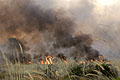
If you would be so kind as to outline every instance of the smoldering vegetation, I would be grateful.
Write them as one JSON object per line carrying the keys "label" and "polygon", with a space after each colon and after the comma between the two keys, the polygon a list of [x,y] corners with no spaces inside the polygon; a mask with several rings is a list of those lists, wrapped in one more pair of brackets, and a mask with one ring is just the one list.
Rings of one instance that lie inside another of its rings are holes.
{"label": "smoldering vegetation", "polygon": [[86,57],[87,60],[98,58],[99,54],[100,55],[98,51],[93,49],[91,46],[93,41],[92,40],[90,36],[91,35],[86,34],[82,34],[82,35],[72,37],[72,36],[67,37],[64,39],[60,41],[59,41],[55,44],[54,45],[55,48],[61,48],[59,47],[65,48],[69,48],[73,47],[73,51],[70,51],[73,53],[69,54],[72,58],[73,56],[75,60],[76,59],[78,58],[78,59],[82,57]]}
{"label": "smoldering vegetation", "polygon": [[[75,59],[79,58],[84,57],[87,59],[96,58],[99,56],[99,52],[91,47],[93,41],[90,35],[86,34],[74,34],[75,32],[75,28],[76,26],[74,21],[71,17],[66,15],[66,11],[62,10],[48,9],[44,9],[39,6],[32,3],[28,0],[20,2],[19,0],[14,2],[14,0],[8,5],[2,5],[0,9],[2,13],[1,12],[0,19],[0,32],[1,42],[6,43],[4,47],[5,48],[4,51],[6,55],[11,55],[7,57],[9,57],[10,61],[13,55],[18,53],[20,54],[19,57],[26,59],[26,58],[20,55],[22,54],[20,49],[19,43],[22,44],[23,51],[24,53],[23,54],[27,54],[31,55],[30,59],[34,57],[34,54],[37,55],[41,54],[44,57],[46,55],[56,56],[60,54],[64,54],[67,58],[70,57],[74,58]],[[7,42],[8,39],[8,44]],[[17,52],[16,50],[17,48]]]}

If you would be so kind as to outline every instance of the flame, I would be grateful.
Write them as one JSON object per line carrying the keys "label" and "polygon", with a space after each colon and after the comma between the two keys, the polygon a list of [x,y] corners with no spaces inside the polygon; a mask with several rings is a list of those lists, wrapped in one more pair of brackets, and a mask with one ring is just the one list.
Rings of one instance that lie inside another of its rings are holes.
{"label": "flame", "polygon": [[92,60],[91,58],[90,62],[94,62],[93,58]]}
{"label": "flame", "polygon": [[99,62],[104,63],[103,58],[103,56],[98,56],[99,60]]}
{"label": "flame", "polygon": [[31,61],[29,61],[29,64],[31,64]]}
{"label": "flame", "polygon": [[102,59],[98,60],[102,63],[104,63],[104,61]]}
{"label": "flame", "polygon": [[103,64],[105,63],[103,59],[104,59],[103,56],[98,56],[98,59],[100,60],[96,60],[92,59],[90,61],[91,63],[95,61],[95,62],[99,62]]}
{"label": "flame", "polygon": [[[97,58],[96,60],[92,58],[93,59],[90,59],[91,64],[92,63],[95,62],[100,62],[102,64],[107,63],[105,64],[110,64],[110,62],[106,61],[108,62],[105,62],[103,56],[98,56],[98,60]],[[52,56],[47,56],[46,55],[45,60],[46,61],[40,60],[40,64],[53,64]],[[29,61],[25,61],[25,64],[32,64],[34,62]],[[86,64],[86,62],[82,60],[83,61],[79,61],[81,62],[77,64]],[[65,62],[63,63],[68,63],[68,61],[66,60],[62,60]]]}
{"label": "flame", "polygon": [[44,59],[46,59],[45,64],[53,64],[52,57],[50,56],[48,56]]}
{"label": "flame", "polygon": [[85,64],[87,62],[83,61],[80,61],[80,64]]}
{"label": "flame", "polygon": [[39,62],[42,64],[44,64],[44,61],[42,60]]}

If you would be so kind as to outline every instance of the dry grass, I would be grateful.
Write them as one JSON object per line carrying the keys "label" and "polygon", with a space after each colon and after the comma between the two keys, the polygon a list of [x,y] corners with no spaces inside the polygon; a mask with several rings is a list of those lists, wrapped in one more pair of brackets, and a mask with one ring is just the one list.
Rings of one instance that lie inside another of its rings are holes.
{"label": "dry grass", "polygon": [[[79,64],[75,63],[71,60],[70,59],[69,63],[64,63],[61,61],[60,61],[57,63],[51,64],[53,65],[41,64],[40,63],[25,65],[27,64],[19,64],[21,63],[15,64],[9,63],[9,67],[6,66],[8,65],[2,65],[0,66],[2,71],[1,72],[0,76],[1,80],[2,78],[6,80],[97,80],[95,79],[100,80],[109,80],[113,79],[114,80],[114,79],[111,75],[111,77],[104,76],[100,71],[93,68],[92,67],[93,72],[97,73],[96,74],[92,73],[86,73],[87,70],[90,70],[89,65],[91,65],[90,61],[85,64],[81,65],[82,69],[82,76],[76,75],[71,73],[71,69],[76,66],[79,66]],[[101,64],[94,62],[96,63],[92,63],[92,65],[98,65],[103,71],[104,69],[104,68]]]}
{"label": "dry grass", "polygon": [[[61,60],[53,64],[47,65],[49,64],[32,63],[34,64],[22,64],[18,62],[19,63],[13,64],[7,60],[7,59],[4,54],[4,52],[2,52],[2,55],[6,62],[6,64],[0,66],[1,71],[0,74],[0,79],[11,80],[113,80],[111,79],[116,80],[114,79],[120,80],[118,76],[118,79],[114,76],[110,74],[110,76],[106,76],[102,71],[109,72],[105,69],[106,65],[106,64],[103,65],[102,63],[97,61],[93,62],[86,61],[85,64],[80,64],[80,62],[78,63],[74,62],[74,60],[70,59],[65,63],[62,61]],[[111,61],[112,65],[114,65],[118,70],[119,72],[120,70],[120,64],[118,60],[113,60],[115,61]],[[110,68],[113,72],[117,72],[116,71],[113,67],[111,68]],[[118,74],[113,73],[116,75]]]}

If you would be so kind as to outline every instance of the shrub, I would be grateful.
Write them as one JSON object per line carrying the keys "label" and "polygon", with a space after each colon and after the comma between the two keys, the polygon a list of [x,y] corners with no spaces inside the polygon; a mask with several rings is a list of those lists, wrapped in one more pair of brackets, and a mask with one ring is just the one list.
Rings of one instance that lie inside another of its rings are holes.
{"label": "shrub", "polygon": [[87,77],[92,78],[90,77],[94,78],[101,77],[106,77],[110,79],[113,77],[113,78],[117,78],[118,77],[118,73],[116,69],[113,67],[111,66],[113,65],[102,64],[96,63],[98,64],[94,63],[89,63],[87,64],[88,63],[81,65],[77,65],[72,68],[71,71],[71,75],[75,75],[81,77],[81,76],[84,77],[89,78]]}

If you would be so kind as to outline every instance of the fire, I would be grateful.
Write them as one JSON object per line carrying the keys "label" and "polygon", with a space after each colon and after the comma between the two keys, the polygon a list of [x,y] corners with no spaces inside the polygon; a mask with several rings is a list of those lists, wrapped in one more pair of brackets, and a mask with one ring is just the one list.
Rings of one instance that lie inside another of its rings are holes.
{"label": "fire", "polygon": [[31,61],[27,62],[30,64],[31,64]]}
{"label": "fire", "polygon": [[[46,59],[45,64],[53,64],[52,57],[51,56],[47,56],[46,58],[45,56],[45,61]],[[41,60],[41,64],[44,64],[43,60],[42,62]]]}
{"label": "fire", "polygon": [[[45,63],[42,59],[40,62],[42,64],[53,64],[52,56],[49,56],[45,57]],[[67,63],[67,60],[64,60],[64,63]]]}
{"label": "fire", "polygon": [[91,63],[96,62],[100,62],[102,64],[112,64],[108,61],[103,59],[105,58],[102,56],[98,56],[98,59],[95,60],[93,59],[90,60]]}
{"label": "fire", "polygon": [[[45,56],[45,62],[42,60],[40,60],[40,64],[53,64],[52,57],[51,56],[47,56],[46,58]],[[25,64],[32,64],[32,62],[30,61],[25,61]]]}
{"label": "fire", "polygon": [[44,61],[42,60],[39,62],[42,64],[44,64]]}
{"label": "fire", "polygon": [[104,62],[101,58],[100,61],[101,63],[105,63]]}
{"label": "fire", "polygon": [[[111,63],[107,61],[107,62],[104,60],[103,56],[98,56],[98,59],[94,60],[96,59],[91,58],[90,61],[92,63],[96,62],[100,62],[102,64],[106,63],[106,64],[110,64]],[[49,64],[47,65],[52,64],[53,64],[53,61],[52,56],[46,56],[45,59],[45,61],[41,59],[40,62],[40,64]],[[32,63],[30,59],[29,61],[25,61],[25,64],[32,64],[33,62]],[[82,61],[84,60],[80,61],[81,62],[77,64],[86,64],[86,61]],[[68,62],[65,58],[63,61],[64,63],[68,63]]]}
{"label": "fire", "polygon": [[93,58],[92,60],[91,58],[90,62],[94,62]]}
{"label": "fire", "polygon": [[86,62],[85,61],[81,61],[80,64],[86,64]]}
{"label": "fire", "polygon": [[52,59],[52,57],[50,56],[48,56],[45,58],[46,60],[45,64],[53,64]]}
{"label": "fire", "polygon": [[103,63],[104,63],[103,58],[103,56],[98,56],[100,62]]}

